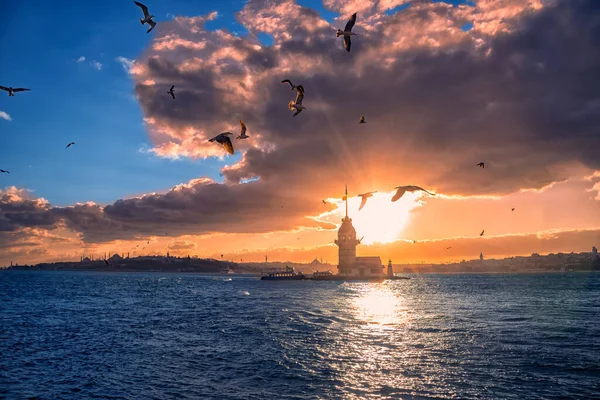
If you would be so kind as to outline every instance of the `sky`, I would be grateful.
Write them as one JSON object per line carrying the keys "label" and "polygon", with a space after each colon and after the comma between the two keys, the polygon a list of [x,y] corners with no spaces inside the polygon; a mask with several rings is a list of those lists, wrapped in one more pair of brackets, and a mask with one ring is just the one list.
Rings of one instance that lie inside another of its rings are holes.
{"label": "sky", "polygon": [[[481,251],[487,258],[557,252],[586,251],[600,244],[600,54],[600,5],[592,0],[513,0],[439,1],[417,0],[145,1],[158,24],[149,35],[140,23],[141,11],[130,1],[105,1],[99,16],[96,4],[32,1],[3,3],[4,22],[0,28],[0,85],[32,88],[11,98],[0,92],[0,168],[11,172],[0,174],[0,265],[78,259],[83,255],[111,253],[192,255],[248,261],[274,260],[308,262],[316,257],[337,263],[336,233],[344,213],[343,190],[348,184],[350,217],[363,241],[356,254],[392,258],[395,263],[443,262],[477,258]],[[206,140],[225,130],[238,134],[241,118],[248,127],[249,140],[234,140],[235,155]],[[306,111],[294,118],[286,104],[295,97],[282,78],[304,86]],[[358,15],[350,53],[335,34],[355,11]],[[391,203],[395,186],[416,184],[436,194],[410,193]],[[360,193],[378,191],[359,213]],[[175,84],[175,101],[165,92]],[[363,114],[368,124],[357,124]]]}

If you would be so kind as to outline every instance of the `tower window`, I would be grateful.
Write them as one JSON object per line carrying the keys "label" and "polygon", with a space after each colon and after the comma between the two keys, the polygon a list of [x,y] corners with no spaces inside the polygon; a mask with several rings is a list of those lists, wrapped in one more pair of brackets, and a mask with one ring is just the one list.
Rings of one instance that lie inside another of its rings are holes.
{"label": "tower window", "polygon": [[344,234],[342,237],[343,242],[344,241],[346,240],[346,236]]}

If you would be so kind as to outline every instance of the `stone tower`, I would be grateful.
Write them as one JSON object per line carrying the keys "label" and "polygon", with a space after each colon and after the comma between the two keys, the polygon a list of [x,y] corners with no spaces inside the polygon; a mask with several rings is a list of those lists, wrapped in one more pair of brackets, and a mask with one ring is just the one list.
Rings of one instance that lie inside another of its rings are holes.
{"label": "stone tower", "polygon": [[338,273],[342,275],[350,273],[352,268],[356,262],[356,247],[360,242],[356,238],[356,231],[352,224],[352,219],[348,217],[348,202],[347,185],[344,199],[346,202],[346,215],[342,220],[342,224],[338,231],[338,239],[334,241],[339,248],[338,254],[339,258],[338,265]]}

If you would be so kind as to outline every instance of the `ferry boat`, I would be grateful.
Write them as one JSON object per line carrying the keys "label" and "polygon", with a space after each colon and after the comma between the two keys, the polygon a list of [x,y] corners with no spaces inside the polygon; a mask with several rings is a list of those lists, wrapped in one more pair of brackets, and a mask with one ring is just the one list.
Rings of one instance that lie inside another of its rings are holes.
{"label": "ferry boat", "polygon": [[312,275],[312,280],[335,280],[335,275],[330,271],[315,271]]}
{"label": "ferry boat", "polygon": [[286,269],[284,271],[266,272],[262,272],[261,280],[300,280],[307,279],[302,272],[298,272],[292,267],[286,266]]}

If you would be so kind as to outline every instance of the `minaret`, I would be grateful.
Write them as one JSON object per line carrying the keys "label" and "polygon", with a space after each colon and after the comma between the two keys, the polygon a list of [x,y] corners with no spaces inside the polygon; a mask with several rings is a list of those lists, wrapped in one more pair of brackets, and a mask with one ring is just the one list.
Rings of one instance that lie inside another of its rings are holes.
{"label": "minaret", "polygon": [[348,198],[347,185],[344,198],[346,202],[346,215],[342,220],[342,224],[338,231],[338,239],[334,241],[339,248],[338,254],[339,258],[338,263],[338,273],[341,275],[347,275],[351,274],[356,261],[356,246],[360,243],[356,238],[356,231],[352,224],[352,220],[348,215]]}

